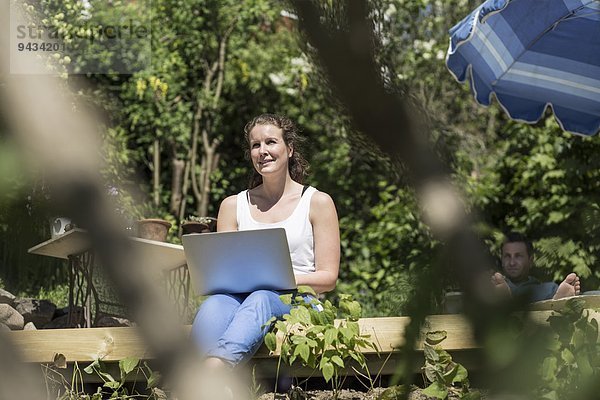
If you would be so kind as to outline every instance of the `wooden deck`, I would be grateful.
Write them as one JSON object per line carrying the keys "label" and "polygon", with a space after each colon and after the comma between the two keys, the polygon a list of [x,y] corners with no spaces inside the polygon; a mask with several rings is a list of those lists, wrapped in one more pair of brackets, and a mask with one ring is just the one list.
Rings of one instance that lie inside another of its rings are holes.
{"label": "wooden deck", "polygon": [[[9,332],[9,337],[19,351],[23,360],[28,363],[51,363],[56,353],[63,354],[69,364],[76,362],[84,366],[98,358],[110,363],[129,357],[135,357],[141,359],[153,359],[153,356],[144,342],[138,328],[120,327],[112,328],[92,328],[20,331]],[[404,330],[410,320],[408,317],[386,317],[382,318],[365,318],[358,320],[362,334],[369,334],[381,350],[379,354],[372,349],[364,349],[371,373],[393,374],[397,366],[398,354],[395,350],[404,343]],[[474,357],[477,347],[472,335],[472,329],[467,319],[461,315],[435,315],[428,317],[424,331],[446,330],[449,336],[443,343],[443,347],[468,368],[474,368],[478,362]],[[279,354],[270,354],[266,347],[262,346],[252,360],[250,364],[257,365],[260,376],[275,376]],[[306,377],[315,374],[313,370],[301,367],[293,367],[288,373],[298,377]],[[418,342],[417,348],[422,350],[422,342]],[[189,333],[190,325],[183,328]]]}
{"label": "wooden deck", "polygon": [[[6,332],[19,351],[24,361],[30,363],[51,363],[56,353],[60,353],[65,356],[68,363],[77,362],[81,365],[99,359],[109,362],[114,362],[129,357],[135,357],[141,359],[152,359],[153,356],[142,339],[138,328],[117,327],[119,328],[94,328],[20,331]],[[396,369],[399,354],[395,350],[404,343],[404,329],[410,321],[409,317],[387,317],[383,318],[366,318],[359,320],[361,333],[370,335],[380,348],[379,354],[371,349],[365,349],[364,353],[367,357],[371,372],[393,373]],[[447,339],[440,345],[468,369],[476,369],[480,364],[478,346],[473,337],[472,328],[468,320],[463,315],[453,314],[451,315],[433,315],[428,317],[422,332],[441,330],[447,331]],[[253,358],[252,362],[258,365],[268,375],[275,370],[278,358],[276,353],[271,355],[264,345]],[[527,314],[533,321],[544,324],[557,303],[543,311],[532,311]],[[299,377],[313,375],[314,371],[303,368],[293,368],[291,373]],[[590,311],[593,318],[600,320],[600,313],[593,304]],[[416,349],[422,350],[422,341],[418,341]],[[183,328],[189,333],[190,325]]]}
{"label": "wooden deck", "polygon": [[[24,362],[41,363],[51,362],[56,353],[64,354],[68,362],[79,362],[92,361],[99,358],[108,361],[116,361],[128,357],[136,357],[142,359],[151,359],[153,356],[141,338],[138,328],[121,327],[111,328],[91,328],[24,331],[17,331],[9,332],[9,337],[20,351]],[[404,343],[404,330],[409,321],[408,317],[387,317],[385,318],[366,318],[359,320],[361,333],[370,335],[379,346],[382,353],[389,353]],[[428,317],[426,330],[444,330],[448,331],[448,337],[442,344],[448,351],[457,350],[473,349],[477,347],[472,336],[470,324],[462,315],[436,315]],[[254,358],[267,358],[277,356],[277,354],[269,355],[268,349],[263,346]],[[376,353],[371,349],[365,349],[366,354]],[[184,330],[189,331],[191,326],[185,326]]]}

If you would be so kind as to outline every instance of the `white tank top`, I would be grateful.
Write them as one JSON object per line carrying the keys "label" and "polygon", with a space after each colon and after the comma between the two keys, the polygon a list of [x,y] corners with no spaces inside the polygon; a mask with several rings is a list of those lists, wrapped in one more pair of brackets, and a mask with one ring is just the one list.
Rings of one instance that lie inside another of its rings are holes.
{"label": "white tank top", "polygon": [[315,271],[313,229],[309,219],[310,203],[312,196],[317,190],[313,187],[309,186],[302,195],[298,204],[290,216],[284,220],[276,223],[263,223],[255,221],[250,214],[250,206],[248,200],[247,190],[240,192],[237,196],[237,218],[238,230],[250,230],[272,228],[283,228],[285,229],[290,251],[293,269],[295,274],[307,274]]}

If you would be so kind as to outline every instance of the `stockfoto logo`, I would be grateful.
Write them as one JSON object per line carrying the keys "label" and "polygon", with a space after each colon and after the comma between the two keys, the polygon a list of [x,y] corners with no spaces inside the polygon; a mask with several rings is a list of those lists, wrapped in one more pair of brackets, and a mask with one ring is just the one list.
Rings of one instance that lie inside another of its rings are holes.
{"label": "stockfoto logo", "polygon": [[150,35],[150,30],[145,26],[135,22],[132,18],[128,20],[127,24],[114,26],[113,25],[103,26],[84,25],[73,28],[68,31],[63,31],[51,26],[34,26],[16,25],[17,35],[17,39],[21,40],[25,39],[40,40],[62,40],[75,38],[88,40],[92,42],[99,40],[143,39]]}
{"label": "stockfoto logo", "polygon": [[10,15],[11,31],[10,65],[12,74],[51,74],[65,77],[69,74],[105,73],[118,74],[130,74],[145,68],[151,64],[151,31],[149,17],[139,20],[135,16],[149,16],[150,1],[137,1],[126,6],[103,5],[112,9],[112,17],[107,17],[99,11],[98,15],[103,16],[102,21],[92,18],[96,10],[89,6],[79,14],[55,12],[49,16],[20,1],[11,0]]}

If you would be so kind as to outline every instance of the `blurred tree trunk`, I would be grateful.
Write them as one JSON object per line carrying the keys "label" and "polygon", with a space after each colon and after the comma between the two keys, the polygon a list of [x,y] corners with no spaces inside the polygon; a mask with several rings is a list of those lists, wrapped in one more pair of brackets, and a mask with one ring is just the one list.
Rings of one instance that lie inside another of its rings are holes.
{"label": "blurred tree trunk", "polygon": [[185,161],[174,157],[172,160],[172,168],[171,191],[170,212],[175,215],[178,215],[181,207],[182,197],[182,193],[183,177],[185,166],[186,165]]}
{"label": "blurred tree trunk", "polygon": [[160,205],[160,160],[161,162],[160,153],[160,143],[158,138],[155,138],[153,144],[153,204],[157,209]]}
{"label": "blurred tree trunk", "polygon": [[[184,175],[182,190],[182,198],[185,199],[189,186],[191,186],[196,202],[196,212],[198,216],[207,216],[211,189],[211,175],[217,167],[220,156],[216,151],[221,141],[214,129],[214,122],[219,111],[219,106],[222,93],[227,45],[230,36],[237,22],[237,17],[231,23],[219,41],[219,48],[218,59],[210,64],[206,61],[207,70],[203,86],[197,95],[190,149],[187,156],[190,168]],[[182,200],[180,207],[179,217],[184,219],[186,204]]]}

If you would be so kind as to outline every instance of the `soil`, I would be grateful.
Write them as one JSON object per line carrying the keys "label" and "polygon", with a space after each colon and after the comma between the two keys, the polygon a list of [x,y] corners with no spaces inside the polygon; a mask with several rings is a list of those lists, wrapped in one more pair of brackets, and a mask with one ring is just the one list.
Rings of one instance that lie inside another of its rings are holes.
{"label": "soil", "polygon": [[[307,391],[297,388],[293,388],[287,393],[267,393],[260,396],[257,400],[331,400],[335,399],[333,391],[329,390],[311,390]],[[393,393],[388,392],[388,396],[381,397],[382,393],[388,388],[376,388],[367,392],[350,389],[343,389],[338,392],[337,400],[393,400],[396,398]],[[429,397],[423,394],[421,389],[415,387],[408,396],[409,400],[438,400],[432,397]],[[450,395],[448,398],[449,400],[458,399],[458,396]],[[485,399],[484,395],[481,399]]]}

